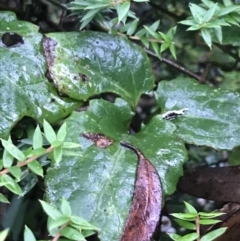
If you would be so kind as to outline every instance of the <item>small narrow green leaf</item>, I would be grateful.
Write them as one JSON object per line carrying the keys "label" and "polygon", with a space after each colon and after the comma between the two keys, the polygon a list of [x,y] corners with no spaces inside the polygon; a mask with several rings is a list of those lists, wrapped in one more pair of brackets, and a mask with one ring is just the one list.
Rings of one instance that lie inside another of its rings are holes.
{"label": "small narrow green leaf", "polygon": [[149,42],[147,38],[145,37],[140,37],[140,40],[147,49],[149,48]]}
{"label": "small narrow green leaf", "polygon": [[215,33],[215,34],[220,44],[221,43],[222,45],[222,38],[223,40],[222,35],[222,28],[220,27],[216,27],[215,29],[214,27]]}
{"label": "small narrow green leaf", "polygon": [[24,241],[36,241],[36,239],[32,231],[25,225],[24,234]]}
{"label": "small narrow green leaf", "polygon": [[68,149],[72,149],[81,147],[82,146],[78,143],[70,142],[63,142],[62,148]]}
{"label": "small narrow green leaf", "polygon": [[3,165],[6,169],[7,168],[11,167],[13,162],[14,158],[6,149],[4,149],[3,156]]}
{"label": "small narrow green leaf", "polygon": [[46,149],[42,148],[40,148],[33,150],[29,150],[27,154],[25,155],[28,157],[38,156],[43,155],[46,153]]}
{"label": "small narrow green leaf", "polygon": [[190,213],[197,214],[198,213],[196,209],[190,204],[189,203],[184,201],[185,206],[188,212]]}
{"label": "small narrow green leaf", "polygon": [[227,227],[223,228],[220,228],[210,232],[203,236],[200,240],[201,241],[211,241],[215,240],[215,239],[223,234],[227,229]]}
{"label": "small narrow green leaf", "polygon": [[62,216],[58,218],[57,219],[52,221],[49,225],[49,227],[48,225],[49,229],[53,230],[54,229],[60,227],[65,224],[69,222],[70,221],[70,217],[68,216]]}
{"label": "small narrow green leaf", "polygon": [[41,165],[38,161],[35,160],[31,162],[27,165],[30,170],[36,174],[43,177],[43,169]]}
{"label": "small narrow green leaf", "polygon": [[127,35],[131,35],[130,36],[136,31],[138,24],[139,20],[138,19],[134,19],[136,20],[132,21],[128,28],[127,33]]}
{"label": "small narrow green leaf", "polygon": [[212,40],[211,35],[209,30],[205,28],[202,28],[201,31],[202,36],[205,42],[209,47],[211,49],[212,44]]}
{"label": "small narrow green leaf", "polygon": [[209,218],[207,219],[212,218],[214,218],[222,215],[226,213],[220,212],[213,212],[211,213],[199,212],[200,217],[203,218]]}
{"label": "small narrow green leaf", "polygon": [[63,142],[67,134],[67,128],[66,121],[60,128],[57,134],[57,140]]}
{"label": "small narrow green leaf", "polygon": [[43,140],[41,131],[39,125],[38,125],[35,130],[33,136],[33,149],[35,149],[42,148],[43,144]]}
{"label": "small narrow green leaf", "polygon": [[196,225],[195,224],[188,221],[178,219],[174,219],[175,222],[179,224],[177,225],[179,225],[184,228],[191,230],[196,230]]}
{"label": "small narrow green leaf", "polygon": [[99,230],[98,228],[91,224],[87,221],[84,219],[77,216],[71,216],[71,219],[72,223],[82,228],[83,229],[89,229],[97,231]]}
{"label": "small narrow green leaf", "polygon": [[200,221],[199,219],[199,224],[204,225],[210,225],[215,224],[221,222],[221,220],[209,219],[201,219]]}
{"label": "small narrow green leaf", "polygon": [[151,29],[147,26],[144,25],[143,27],[146,29],[149,34],[155,38],[157,38],[157,33]]}
{"label": "small narrow green leaf", "polygon": [[196,233],[192,233],[188,234],[184,236],[179,240],[181,241],[194,241],[200,236]]}
{"label": "small narrow green leaf", "polygon": [[4,147],[10,154],[11,155],[15,158],[20,161],[24,161],[26,158],[23,152],[20,150],[13,144],[9,141],[8,141],[1,139],[2,143],[2,144]]}
{"label": "small narrow green leaf", "polygon": [[161,59],[160,50],[158,43],[154,42],[151,43],[151,44],[153,48],[154,52],[155,52],[159,59]]}
{"label": "small narrow green leaf", "polygon": [[171,53],[174,58],[177,59],[175,46],[172,42],[169,47]]}
{"label": "small narrow green leaf", "polygon": [[206,10],[203,8],[195,4],[191,3],[189,5],[191,13],[192,13],[192,16],[198,24],[202,24],[203,23],[203,19],[206,13]]}
{"label": "small narrow green leaf", "polygon": [[63,154],[62,147],[63,146],[59,146],[59,147],[54,148],[53,153],[54,161],[58,164],[59,164],[62,158],[62,152]]}
{"label": "small narrow green leaf", "polygon": [[84,241],[86,240],[82,234],[77,230],[73,228],[69,227],[65,227],[64,229],[60,231],[61,235],[69,239],[73,240]]}
{"label": "small narrow green leaf", "polygon": [[182,237],[182,236],[179,235],[174,233],[167,233],[172,240],[176,241],[180,241]]}
{"label": "small narrow green leaf", "polygon": [[47,214],[50,217],[54,220],[55,220],[60,217],[63,216],[59,210],[58,210],[53,206],[44,201],[40,200],[39,200],[44,210]]}
{"label": "small narrow green leaf", "polygon": [[51,145],[54,141],[58,140],[57,139],[56,134],[52,127],[51,126],[48,122],[44,120],[43,126],[44,130],[44,133],[46,138]]}
{"label": "small narrow green leaf", "polygon": [[10,173],[16,178],[16,179],[18,183],[21,179],[22,171],[20,167],[16,166],[13,166],[9,168]]}
{"label": "small narrow green leaf", "polygon": [[169,46],[169,43],[168,42],[164,42],[161,46],[160,51],[161,53],[165,51]]}
{"label": "small narrow green leaf", "polygon": [[88,19],[93,19],[96,14],[100,11],[99,7],[98,9],[94,9],[90,10],[82,17],[81,22],[82,22]]}
{"label": "small narrow green leaf", "polygon": [[195,220],[198,215],[198,213],[194,214],[196,213],[184,213],[186,214],[182,213],[174,213],[170,214],[170,215],[176,218],[188,221],[192,221]]}
{"label": "small narrow green leaf", "polygon": [[55,147],[59,147],[64,143],[61,141],[58,140],[54,141],[52,144],[51,142],[51,147],[57,148]]}
{"label": "small narrow green leaf", "polygon": [[118,18],[118,22],[120,22],[126,17],[128,12],[130,8],[131,3],[129,2],[131,1],[128,1],[124,2],[121,4],[120,5],[117,9]]}
{"label": "small narrow green leaf", "polygon": [[192,19],[188,19],[186,20],[180,21],[179,23],[184,25],[193,26],[191,25],[196,25],[199,24],[195,21],[197,20]]}
{"label": "small narrow green leaf", "polygon": [[5,241],[6,237],[7,237],[9,230],[10,229],[6,229],[0,232],[0,241]]}
{"label": "small narrow green leaf", "polygon": [[91,5],[86,7],[85,10],[95,9],[99,9],[104,8],[109,6],[111,4],[105,3],[95,3]]}
{"label": "small narrow green leaf", "polygon": [[10,177],[9,175],[5,174],[1,176],[1,182],[3,182],[5,187],[11,191],[12,192],[18,195],[21,195],[22,193],[22,191],[20,187],[15,180]]}
{"label": "small narrow green leaf", "polygon": [[6,197],[1,193],[0,194],[0,202],[6,203],[10,203]]}
{"label": "small narrow green leaf", "polygon": [[203,22],[209,22],[213,16],[215,12],[217,7],[217,3],[215,4],[209,9],[208,10],[204,16],[203,18]]}
{"label": "small narrow green leaf", "polygon": [[154,32],[156,32],[159,26],[160,22],[160,20],[158,20],[154,22],[149,28]]}
{"label": "small narrow green leaf", "polygon": [[67,200],[63,198],[62,200],[60,209],[63,214],[67,216],[71,216],[71,208]]}

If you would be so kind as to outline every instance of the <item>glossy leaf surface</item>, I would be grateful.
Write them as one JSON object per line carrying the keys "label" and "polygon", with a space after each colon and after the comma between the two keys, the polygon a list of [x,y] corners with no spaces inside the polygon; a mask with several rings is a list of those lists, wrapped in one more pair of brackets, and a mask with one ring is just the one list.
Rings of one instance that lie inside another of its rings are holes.
{"label": "glossy leaf surface", "polygon": [[240,145],[240,141],[239,137],[240,133],[240,115],[238,114],[240,109],[240,99],[238,94],[228,91],[213,88],[199,83],[192,79],[186,78],[178,78],[171,81],[161,81],[157,90],[156,95],[157,101],[162,110],[162,113],[173,110],[187,109],[186,114],[178,117],[174,120],[172,122],[177,126],[176,135],[187,143],[191,144],[209,146],[218,149],[226,149],[230,150]]}
{"label": "glossy leaf surface", "polygon": [[[133,193],[138,159],[134,153],[120,146],[120,141],[125,141],[130,143],[137,147],[152,164],[158,172],[162,181],[163,192],[165,196],[172,193],[176,190],[176,184],[179,178],[182,174],[182,166],[186,158],[186,151],[183,143],[176,138],[174,134],[175,126],[169,122],[157,117],[152,120],[148,125],[143,128],[141,132],[133,136],[128,136],[128,127],[133,115],[130,107],[126,102],[118,98],[114,104],[103,100],[91,100],[87,111],[73,113],[67,120],[67,133],[66,141],[80,143],[81,147],[77,150],[79,157],[68,157],[64,156],[60,165],[49,169],[46,177],[47,197],[51,203],[59,205],[62,197],[69,201],[74,215],[80,216],[101,229],[99,234],[102,241],[106,240],[119,241],[130,210],[132,197]],[[106,146],[99,145],[99,141],[90,140],[93,135],[88,135],[89,139],[83,136],[87,133],[102,133],[106,138],[101,137],[101,141],[108,141]]]}
{"label": "glossy leaf surface", "polygon": [[38,120],[42,120],[42,116],[50,122],[54,122],[68,115],[74,109],[82,103],[68,98],[64,98],[59,96],[53,84],[49,82],[45,75],[47,68],[46,62],[42,47],[42,34],[38,33],[38,27],[28,22],[18,21],[13,13],[7,12],[0,12],[0,54],[2,60],[0,66],[0,88],[1,92],[0,101],[0,137],[6,138],[14,125],[25,116],[29,116]]}
{"label": "glossy leaf surface", "polygon": [[137,104],[141,94],[152,90],[154,86],[154,78],[151,69],[150,63],[145,52],[139,47],[133,44],[124,38],[116,37],[107,34],[95,32],[89,32],[85,31],[80,33],[76,32],[64,33],[52,33],[48,34],[43,43],[51,77],[56,85],[59,91],[75,99],[86,100],[91,96],[106,92],[113,92],[121,96],[134,108]]}

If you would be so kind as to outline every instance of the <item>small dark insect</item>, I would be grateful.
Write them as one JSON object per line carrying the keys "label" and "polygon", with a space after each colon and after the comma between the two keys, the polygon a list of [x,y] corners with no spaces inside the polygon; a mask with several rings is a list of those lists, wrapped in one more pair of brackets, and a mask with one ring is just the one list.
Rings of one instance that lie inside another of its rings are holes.
{"label": "small dark insect", "polygon": [[23,44],[24,42],[23,37],[18,34],[13,32],[10,32],[3,34],[1,38],[2,41],[4,45],[8,46],[6,47],[11,47],[18,44]]}
{"label": "small dark insect", "polygon": [[84,84],[88,79],[88,76],[87,76],[83,74],[79,73],[79,75],[81,78]]}
{"label": "small dark insect", "polygon": [[84,137],[85,137],[85,138],[94,142],[96,146],[103,149],[113,144],[113,140],[108,138],[104,135],[100,133],[84,133],[80,135]]}
{"label": "small dark insect", "polygon": [[169,111],[167,112],[162,115],[162,118],[166,120],[172,120],[176,118],[177,116],[184,115],[185,113],[188,109],[186,108],[184,109],[179,110],[175,110]]}

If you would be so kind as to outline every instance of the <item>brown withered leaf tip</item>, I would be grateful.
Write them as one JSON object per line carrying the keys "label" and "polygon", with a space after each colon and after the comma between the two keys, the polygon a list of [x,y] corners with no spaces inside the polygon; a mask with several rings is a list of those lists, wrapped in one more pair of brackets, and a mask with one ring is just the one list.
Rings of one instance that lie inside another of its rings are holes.
{"label": "brown withered leaf tip", "polygon": [[113,140],[100,133],[82,133],[81,136],[85,137],[85,138],[94,142],[96,146],[103,149],[113,144]]}
{"label": "brown withered leaf tip", "polygon": [[137,155],[139,159],[139,162],[137,170],[137,176],[135,186],[134,194],[132,204],[128,218],[120,241],[150,241],[158,225],[160,217],[161,212],[162,198],[162,191],[161,186],[160,179],[156,170],[152,164],[148,161],[138,149],[130,144],[125,142],[121,142],[121,145],[128,148],[133,150]]}

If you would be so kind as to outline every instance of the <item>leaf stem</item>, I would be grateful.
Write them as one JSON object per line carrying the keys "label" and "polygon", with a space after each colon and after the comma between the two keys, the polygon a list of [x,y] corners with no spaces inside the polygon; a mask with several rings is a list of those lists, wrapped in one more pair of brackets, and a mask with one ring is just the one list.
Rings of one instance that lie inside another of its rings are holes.
{"label": "leaf stem", "polygon": [[[52,147],[48,147],[50,148],[47,148],[45,153],[40,155],[33,156],[29,158],[24,161],[18,162],[16,166],[21,167],[22,167],[35,160],[41,156],[46,154],[52,152],[54,148]],[[7,168],[5,169],[0,172],[0,176],[6,174],[10,172],[9,168]]]}
{"label": "leaf stem", "polygon": [[200,227],[199,223],[200,217],[198,214],[197,217],[195,221],[196,227],[196,231],[198,235],[197,241],[200,241]]}
{"label": "leaf stem", "polygon": [[62,230],[69,225],[70,222],[66,222],[68,223],[62,225],[59,230],[58,232],[52,240],[53,241],[57,241],[61,236],[61,232],[60,234],[61,230]]}

